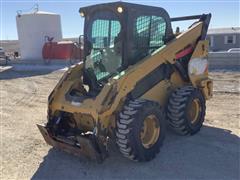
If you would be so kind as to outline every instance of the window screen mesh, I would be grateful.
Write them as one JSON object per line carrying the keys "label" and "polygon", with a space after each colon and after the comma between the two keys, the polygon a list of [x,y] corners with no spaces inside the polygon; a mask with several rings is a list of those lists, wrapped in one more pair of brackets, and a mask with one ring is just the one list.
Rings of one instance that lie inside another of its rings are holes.
{"label": "window screen mesh", "polygon": [[119,21],[107,20],[95,20],[92,27],[92,34],[93,48],[100,48],[109,47],[114,45],[114,40],[120,31],[120,26],[121,28]]}
{"label": "window screen mesh", "polygon": [[97,20],[95,21],[94,22],[92,28],[92,34],[93,48],[102,48],[104,47],[104,43],[107,43],[108,33],[109,27],[108,29],[109,23],[109,21],[105,20]]}
{"label": "window screen mesh", "polygon": [[118,35],[120,31],[120,29],[121,27],[119,22],[117,21],[111,21],[111,29],[110,42],[110,46],[114,46],[114,41],[115,39]]}
{"label": "window screen mesh", "polygon": [[[105,48],[113,48],[114,46],[114,41],[115,39],[118,35],[121,29],[121,26],[119,21],[115,20],[98,19],[94,21],[92,25],[91,40],[92,46],[93,48],[91,54],[91,58],[95,64],[96,63],[100,62],[103,59],[101,50],[102,51]],[[106,72],[104,69],[104,65],[102,65],[102,68],[98,68],[100,67],[94,69],[94,72],[97,78],[97,80],[99,80],[109,75],[109,72]]]}
{"label": "window screen mesh", "polygon": [[134,54],[134,58],[139,59],[140,59],[146,56],[153,51],[160,47],[164,45],[164,43],[163,39],[165,35],[166,29],[166,24],[165,20],[161,17],[157,16],[138,16],[135,21],[133,38],[134,40],[134,46],[133,50],[135,55]]}
{"label": "window screen mesh", "polygon": [[151,26],[150,35],[150,47],[162,46],[164,44],[163,39],[164,35],[165,37],[166,24],[164,20],[160,17],[154,16],[152,16]]}

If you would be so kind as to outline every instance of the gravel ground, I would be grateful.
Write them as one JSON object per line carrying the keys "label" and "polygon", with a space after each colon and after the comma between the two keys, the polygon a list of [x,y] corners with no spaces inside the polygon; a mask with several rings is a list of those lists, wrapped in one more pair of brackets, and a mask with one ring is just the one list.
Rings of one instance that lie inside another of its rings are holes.
{"label": "gravel ground", "polygon": [[0,71],[0,107],[0,128],[1,146],[0,150],[1,174],[0,179],[73,179],[240,179],[239,167],[240,151],[239,141],[240,133],[239,128],[240,100],[239,96],[240,90],[239,88],[240,72],[213,72],[209,75],[214,79],[214,96],[211,100],[207,102],[207,113],[204,126],[200,132],[193,136],[184,137],[168,132],[163,146],[160,153],[153,161],[146,163],[136,163],[122,157],[114,145],[110,153],[110,157],[100,164],[73,156],[52,148],[45,143],[36,126],[36,123],[45,123],[47,106],[47,97],[51,90],[62,75],[63,71],[45,72],[21,72],[8,69]]}

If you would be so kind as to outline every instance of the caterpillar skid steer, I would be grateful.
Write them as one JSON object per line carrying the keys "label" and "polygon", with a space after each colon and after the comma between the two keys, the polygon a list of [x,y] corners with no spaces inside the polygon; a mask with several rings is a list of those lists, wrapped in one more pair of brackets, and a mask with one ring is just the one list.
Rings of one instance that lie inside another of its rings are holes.
{"label": "caterpillar skid steer", "polygon": [[[163,8],[120,2],[114,2],[80,8],[79,12],[81,16],[85,18],[84,29],[84,58],[83,63],[76,64],[68,69],[53,90],[48,99],[48,108],[47,123],[38,127],[46,142],[50,145],[76,155],[89,157],[100,162],[108,156],[109,142],[110,138],[116,143],[124,157],[137,161],[148,161],[154,158],[162,145],[167,127],[182,135],[192,135],[198,132],[202,126],[205,115],[205,101],[212,97],[212,81],[208,77],[208,42],[206,38],[207,29],[211,18],[211,14],[170,18],[168,14]],[[172,21],[196,20],[186,31],[173,33],[172,28]]]}

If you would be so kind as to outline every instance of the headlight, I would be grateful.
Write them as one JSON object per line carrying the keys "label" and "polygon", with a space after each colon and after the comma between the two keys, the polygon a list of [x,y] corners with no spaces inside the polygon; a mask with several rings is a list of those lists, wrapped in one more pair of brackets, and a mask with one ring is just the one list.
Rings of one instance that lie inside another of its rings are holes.
{"label": "headlight", "polygon": [[117,9],[118,12],[121,13],[123,12],[123,9],[120,5]]}
{"label": "headlight", "polygon": [[80,12],[80,16],[83,17],[84,17],[84,13],[82,12]]}

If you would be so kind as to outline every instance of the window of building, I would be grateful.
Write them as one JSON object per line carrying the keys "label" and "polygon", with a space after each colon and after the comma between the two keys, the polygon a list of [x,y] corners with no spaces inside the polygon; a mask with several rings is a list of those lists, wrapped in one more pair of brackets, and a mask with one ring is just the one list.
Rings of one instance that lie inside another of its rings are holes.
{"label": "window of building", "polygon": [[214,36],[210,36],[208,39],[209,41],[209,45],[210,47],[214,47]]}
{"label": "window of building", "polygon": [[233,36],[227,36],[227,44],[233,44]]}
{"label": "window of building", "polygon": [[236,36],[234,35],[226,35],[228,36],[224,36],[224,44],[235,44],[236,42]]}

